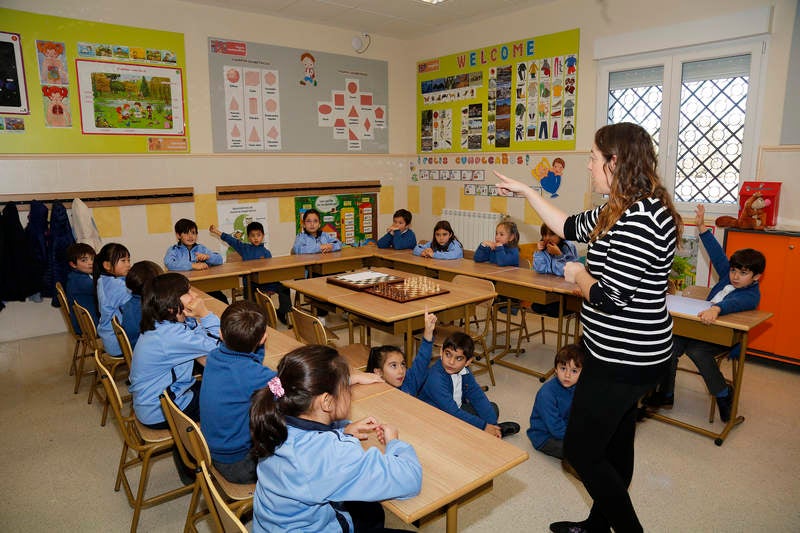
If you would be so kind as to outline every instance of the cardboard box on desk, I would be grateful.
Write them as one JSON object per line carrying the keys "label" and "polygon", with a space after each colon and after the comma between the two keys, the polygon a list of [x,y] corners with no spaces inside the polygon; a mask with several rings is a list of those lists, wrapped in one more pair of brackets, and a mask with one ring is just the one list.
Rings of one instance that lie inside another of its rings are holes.
{"label": "cardboard box on desk", "polygon": [[764,211],[766,215],[766,227],[773,227],[777,225],[781,184],[780,182],[755,181],[744,181],[739,196],[739,219],[741,220],[743,212],[749,199],[756,193],[761,193],[761,196],[764,200]]}

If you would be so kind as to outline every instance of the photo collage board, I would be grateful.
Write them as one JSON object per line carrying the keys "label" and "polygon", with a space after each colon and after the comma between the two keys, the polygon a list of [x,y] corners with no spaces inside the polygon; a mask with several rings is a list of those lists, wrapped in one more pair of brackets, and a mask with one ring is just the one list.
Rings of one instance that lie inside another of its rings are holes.
{"label": "photo collage board", "polygon": [[579,29],[509,42],[423,61],[417,63],[417,153],[493,152],[505,151],[574,150],[576,133]]}
{"label": "photo collage board", "polygon": [[0,8],[0,19],[6,23],[0,35],[0,133],[15,133],[2,138],[5,153],[100,153],[189,152],[189,136],[185,100],[185,58],[183,34],[56,17]]}

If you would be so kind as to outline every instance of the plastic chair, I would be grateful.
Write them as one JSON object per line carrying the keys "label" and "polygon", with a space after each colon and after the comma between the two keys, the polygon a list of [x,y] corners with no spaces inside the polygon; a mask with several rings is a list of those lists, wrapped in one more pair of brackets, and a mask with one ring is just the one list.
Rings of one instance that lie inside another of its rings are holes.
{"label": "plastic chair", "polygon": [[[200,463],[205,462],[227,499],[232,501],[229,507],[240,515],[251,508],[256,484],[238,484],[227,481],[213,466],[210,451],[198,424],[179,409],[165,390],[159,397],[165,417],[169,425],[171,433],[183,463],[189,468],[199,473]],[[184,532],[193,531],[198,520],[208,514],[207,510],[198,510],[199,498],[201,491],[201,483],[197,478],[194,483],[188,486],[193,491],[186,519]]]}
{"label": "plastic chair", "polygon": [[316,344],[329,345],[335,348],[347,361],[351,367],[362,371],[366,369],[370,350],[370,347],[364,344],[351,344],[344,346],[338,346],[334,344],[327,334],[326,329],[319,318],[293,306],[291,311],[293,327],[296,339],[305,344]]}
{"label": "plastic chair", "polygon": [[[494,297],[475,304],[472,317],[469,324],[463,327],[448,325],[440,325],[435,328],[433,342],[434,346],[441,347],[445,339],[455,332],[459,331],[467,333],[476,344],[480,345],[481,350],[475,352],[473,367],[478,366],[479,370],[472,372],[476,375],[488,372],[492,386],[496,384],[490,355],[490,351],[486,341],[490,325],[493,325]],[[455,275],[451,281],[460,286],[486,291],[494,291],[494,286],[491,281],[464,275]],[[421,342],[421,335],[416,335],[417,342]]]}
{"label": "plastic chair", "polygon": [[247,533],[247,530],[241,521],[228,506],[223,497],[216,488],[213,480],[205,461],[201,461],[199,471],[197,475],[201,490],[208,507],[208,511],[213,521],[216,531],[224,533]]}
{"label": "plastic chair", "polygon": [[[96,328],[93,320],[88,311],[82,306],[76,302],[74,306],[75,313],[82,331],[90,349],[94,352],[95,358],[101,360],[103,364],[108,368],[112,376],[116,376],[117,370],[127,363],[124,357],[113,357],[106,353],[97,334]],[[94,374],[94,380],[89,392],[87,403],[91,404],[96,391],[104,405],[101,420],[101,426],[105,426],[107,418],[109,406],[108,398],[100,394],[101,387],[99,374],[95,369]]]}
{"label": "plastic chair", "polygon": [[[131,526],[132,533],[137,530],[141,510],[177,498],[192,491],[192,486],[182,486],[145,499],[145,494],[152,460],[161,456],[172,450],[174,442],[168,430],[155,430],[142,425],[133,414],[126,416],[122,416],[122,401],[112,374],[102,361],[98,353],[94,356],[98,374],[121,433],[123,444],[114,490],[118,492],[123,485],[129,503],[134,510]],[[137,465],[141,465],[137,491],[134,496],[126,471]],[[135,452],[135,457],[129,459],[129,451]]]}
{"label": "plastic chair", "polygon": [[85,357],[91,357],[88,345],[84,338],[83,333],[79,333],[75,330],[70,313],[70,306],[67,299],[65,291],[60,282],[56,282],[55,288],[61,314],[68,332],[75,342],[72,358],[70,363],[69,372],[70,376],[75,375],[75,380],[74,393],[77,394],[83,376],[91,373],[84,373],[83,370]]}
{"label": "plastic chair", "polygon": [[255,294],[256,302],[266,311],[267,317],[267,322],[268,326],[277,330],[278,324],[277,312],[271,297],[260,289],[256,289]]}

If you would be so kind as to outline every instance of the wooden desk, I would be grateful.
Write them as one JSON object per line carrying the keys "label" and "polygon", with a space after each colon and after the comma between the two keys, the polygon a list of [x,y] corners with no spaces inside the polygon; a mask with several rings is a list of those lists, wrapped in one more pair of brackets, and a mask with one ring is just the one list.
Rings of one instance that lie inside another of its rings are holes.
{"label": "wooden desk", "polygon": [[[439,281],[440,285],[450,291],[449,293],[403,303],[396,302],[367,293],[354,291],[327,283],[325,278],[304,279],[283,283],[289,287],[324,306],[334,306],[358,316],[361,323],[391,334],[405,336],[405,350],[407,359],[413,358],[413,332],[424,328],[424,314],[426,309],[436,314],[441,321],[457,320],[463,318],[468,321],[469,315],[474,304],[493,297],[495,293],[467,288],[445,281]],[[385,268],[376,268],[377,271],[402,277],[409,277],[405,273]]]}
{"label": "wooden desk", "polygon": [[[387,391],[362,397],[351,405],[352,419],[356,420],[368,416],[373,416],[398,428],[400,438],[413,445],[423,468],[422,488],[420,494],[407,500],[391,500],[383,502],[383,506],[407,523],[426,522],[446,514],[446,532],[456,533],[459,506],[491,490],[494,478],[528,459],[528,453],[390,386]],[[376,446],[383,448],[373,436],[363,444],[365,448]]]}
{"label": "wooden desk", "polygon": [[333,274],[362,268],[365,264],[374,254],[375,249],[372,247],[345,247],[341,251],[321,254],[307,254],[306,257],[313,257],[314,261],[310,265],[310,269],[314,274],[323,275]]}
{"label": "wooden desk", "polygon": [[674,334],[688,337],[729,347],[741,343],[741,353],[737,370],[733,378],[734,393],[730,420],[725,425],[721,432],[716,433],[706,428],[692,425],[688,423],[665,415],[661,413],[650,413],[650,417],[700,434],[714,439],[715,444],[721,446],[731,430],[744,421],[744,417],[738,415],[738,405],[742,387],[749,331],[774,315],[770,312],[754,310],[720,316],[712,325],[704,325],[697,316],[674,312],[670,311],[674,322],[673,329]]}
{"label": "wooden desk", "polygon": [[190,284],[198,289],[206,292],[210,291],[232,289],[241,287],[240,281],[242,277],[250,274],[250,262],[236,261],[210,267],[204,270],[195,270],[182,272],[189,280]]}
{"label": "wooden desk", "polygon": [[308,263],[306,256],[300,255],[291,255],[289,256],[275,257],[268,259],[264,259],[252,260],[247,262],[251,272],[250,279],[256,283],[260,284],[291,279],[301,279],[305,277],[306,267]]}

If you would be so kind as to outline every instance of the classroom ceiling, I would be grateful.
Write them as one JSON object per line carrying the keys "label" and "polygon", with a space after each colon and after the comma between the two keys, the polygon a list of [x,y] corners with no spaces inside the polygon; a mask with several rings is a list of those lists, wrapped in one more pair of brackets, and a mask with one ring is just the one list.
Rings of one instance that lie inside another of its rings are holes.
{"label": "classroom ceiling", "polygon": [[420,0],[185,0],[191,3],[207,5],[327,25],[366,33],[404,39],[411,39],[424,36],[443,28],[448,28],[504,13],[508,14],[529,7],[548,3],[555,0],[447,0],[435,5],[428,4]]}

